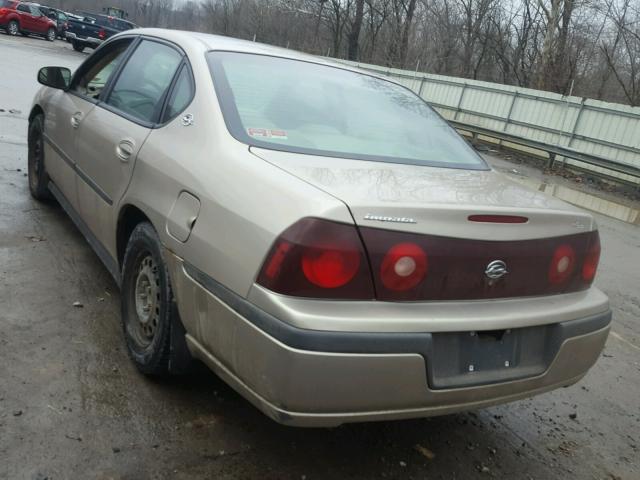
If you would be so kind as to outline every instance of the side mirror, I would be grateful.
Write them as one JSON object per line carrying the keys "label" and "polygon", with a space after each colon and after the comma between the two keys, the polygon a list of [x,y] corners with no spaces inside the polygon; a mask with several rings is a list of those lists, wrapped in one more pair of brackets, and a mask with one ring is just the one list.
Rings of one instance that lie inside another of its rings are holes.
{"label": "side mirror", "polygon": [[37,79],[40,84],[53,88],[65,90],[69,87],[71,78],[71,72],[68,68],[62,67],[56,67],[50,66],[41,68],[38,73]]}

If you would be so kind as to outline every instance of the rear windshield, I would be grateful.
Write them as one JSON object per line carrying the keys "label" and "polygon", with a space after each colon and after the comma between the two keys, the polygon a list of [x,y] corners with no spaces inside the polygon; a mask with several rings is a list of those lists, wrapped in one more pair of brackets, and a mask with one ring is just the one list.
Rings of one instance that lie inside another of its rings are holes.
{"label": "rear windshield", "polygon": [[208,61],[228,129],[235,138],[250,145],[290,152],[377,161],[469,169],[487,169],[486,164],[449,125],[420,98],[408,89],[375,77],[338,68],[301,61],[263,55],[231,52],[208,52]]}

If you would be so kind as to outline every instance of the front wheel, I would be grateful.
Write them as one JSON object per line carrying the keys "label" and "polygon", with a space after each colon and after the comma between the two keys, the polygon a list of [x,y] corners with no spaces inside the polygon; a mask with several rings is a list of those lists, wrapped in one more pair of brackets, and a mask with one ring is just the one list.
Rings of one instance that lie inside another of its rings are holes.
{"label": "front wheel", "polygon": [[170,365],[177,360],[171,356],[176,355],[171,347],[171,327],[180,324],[175,306],[168,272],[163,256],[159,239],[156,232],[150,223],[142,222],[135,227],[128,241],[123,264],[121,297],[122,307],[122,324],[129,355],[140,372],[149,375],[159,376],[169,373]]}
{"label": "front wheel", "polygon": [[35,116],[29,124],[28,135],[28,177],[30,193],[36,200],[45,201],[52,199],[51,194],[48,189],[49,177],[45,169],[44,154],[44,116],[41,114]]}
{"label": "front wheel", "polygon": [[81,43],[76,41],[73,41],[72,44],[73,49],[78,52],[83,52],[85,47],[84,44]]}
{"label": "front wheel", "polygon": [[56,36],[56,31],[54,28],[50,28],[47,32],[46,37],[47,40],[52,42],[55,40]]}
{"label": "front wheel", "polygon": [[8,34],[12,36],[16,36],[20,31],[19,25],[17,21],[13,20],[9,22],[7,26],[7,30]]}

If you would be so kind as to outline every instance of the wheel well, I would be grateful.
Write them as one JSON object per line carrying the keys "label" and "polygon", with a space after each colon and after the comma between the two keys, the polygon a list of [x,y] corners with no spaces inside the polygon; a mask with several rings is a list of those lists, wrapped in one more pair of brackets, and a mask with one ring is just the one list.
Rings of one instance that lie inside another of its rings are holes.
{"label": "wheel well", "polygon": [[121,209],[117,226],[116,243],[118,259],[118,264],[121,268],[123,262],[128,240],[133,230],[138,224],[146,221],[150,223],[150,221],[146,215],[138,208],[132,205],[126,205]]}
{"label": "wheel well", "polygon": [[35,105],[31,111],[29,116],[28,121],[31,122],[35,116],[39,115],[40,114],[44,115],[44,111],[43,110],[39,105]]}

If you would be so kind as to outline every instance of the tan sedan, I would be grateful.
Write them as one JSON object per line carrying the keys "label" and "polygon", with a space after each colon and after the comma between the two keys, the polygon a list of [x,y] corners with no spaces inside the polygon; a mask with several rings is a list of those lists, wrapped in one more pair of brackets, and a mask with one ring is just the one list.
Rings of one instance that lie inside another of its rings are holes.
{"label": "tan sedan", "polygon": [[193,357],[200,359],[261,410],[278,422],[304,426],[327,426],[347,422],[429,416],[482,407],[532,395],[577,382],[597,360],[608,334],[611,315],[607,297],[592,285],[600,254],[599,236],[592,216],[542,193],[526,189],[491,170],[454,130],[414,93],[383,78],[292,51],[210,35],[147,29],[125,32],[107,41],[73,73],[61,67],[44,67],[38,77],[45,86],[37,94],[29,118],[29,183],[35,199],[55,198],[69,214],[121,287],[123,332],[130,355],[141,373],[156,375],[183,371]]}

